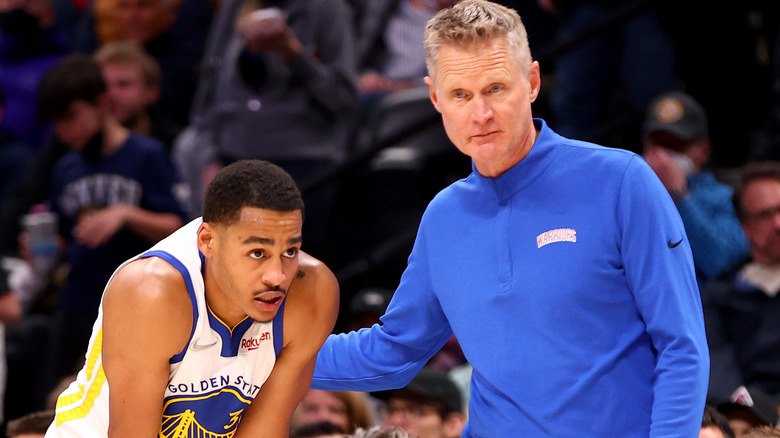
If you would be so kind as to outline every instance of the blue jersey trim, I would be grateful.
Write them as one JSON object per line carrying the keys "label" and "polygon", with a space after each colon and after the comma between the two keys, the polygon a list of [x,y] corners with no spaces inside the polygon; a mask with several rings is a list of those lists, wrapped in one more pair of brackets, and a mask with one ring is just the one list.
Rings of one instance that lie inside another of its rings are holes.
{"label": "blue jersey trim", "polygon": [[188,347],[193,338],[199,314],[195,293],[191,278],[187,269],[176,257],[165,251],[155,250],[153,251],[149,251],[138,257],[140,258],[157,257],[163,259],[179,271],[183,278],[192,304],[193,312],[193,323],[189,339],[183,350],[179,353],[175,355],[169,360],[171,364],[181,362],[188,349]]}
{"label": "blue jersey trim", "polygon": [[280,306],[280,308],[273,320],[273,327],[274,347],[277,359],[279,355],[283,346],[283,324],[286,299],[285,299]]}

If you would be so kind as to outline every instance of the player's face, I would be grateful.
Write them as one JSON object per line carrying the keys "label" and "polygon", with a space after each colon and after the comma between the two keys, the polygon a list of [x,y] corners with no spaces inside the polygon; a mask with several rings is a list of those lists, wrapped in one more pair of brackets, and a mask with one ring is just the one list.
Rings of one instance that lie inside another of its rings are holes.
{"label": "player's face", "polygon": [[280,212],[257,208],[243,207],[237,222],[228,226],[204,223],[199,231],[199,248],[206,258],[205,280],[207,302],[213,312],[229,326],[233,327],[247,316],[258,321],[271,321],[277,313],[298,270],[298,255],[301,244],[302,215],[300,210],[289,212]]}
{"label": "player's face", "polygon": [[746,220],[742,224],[751,246],[751,251],[757,261],[772,266],[780,264],[780,181],[770,178],[756,179],[745,188],[742,202]]}
{"label": "player's face", "polygon": [[425,78],[429,85],[433,104],[442,115],[443,124],[450,140],[463,153],[471,157],[478,171],[485,176],[498,176],[525,157],[531,149],[536,137],[536,131],[532,122],[531,104],[537,97],[540,85],[539,66],[535,61],[528,71],[520,66],[507,42],[501,38],[484,42],[466,45],[445,45],[439,51],[436,71],[432,78]]}

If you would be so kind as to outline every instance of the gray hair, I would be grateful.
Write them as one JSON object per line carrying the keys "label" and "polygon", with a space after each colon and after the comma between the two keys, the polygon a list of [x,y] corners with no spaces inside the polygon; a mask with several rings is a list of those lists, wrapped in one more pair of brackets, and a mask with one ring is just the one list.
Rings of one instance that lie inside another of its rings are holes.
{"label": "gray hair", "polygon": [[486,0],[464,0],[457,2],[453,7],[442,9],[426,25],[424,40],[424,45],[426,53],[426,63],[429,75],[433,77],[435,73],[438,59],[438,53],[442,46],[450,44],[470,44],[504,38],[507,42],[520,67],[527,70],[531,66],[532,60],[526,30],[518,13],[512,9]]}

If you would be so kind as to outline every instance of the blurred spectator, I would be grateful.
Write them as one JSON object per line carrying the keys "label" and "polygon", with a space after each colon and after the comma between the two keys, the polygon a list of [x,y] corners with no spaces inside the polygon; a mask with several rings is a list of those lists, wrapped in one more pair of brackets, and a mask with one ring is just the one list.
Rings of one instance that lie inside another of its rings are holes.
{"label": "blurred spectator", "polygon": [[681,215],[693,253],[694,262],[700,282],[704,279],[715,277],[749,257],[749,245],[735,213],[731,200],[733,188],[718,181],[709,167],[712,147],[709,136],[706,113],[699,103],[686,93],[675,91],[658,95],[648,107],[643,129],[644,158],[670,193]]}
{"label": "blurred spectator", "polygon": [[121,263],[181,226],[183,211],[173,195],[173,186],[177,179],[163,144],[149,137],[130,132],[110,114],[106,88],[99,66],[87,55],[71,55],[48,72],[41,82],[40,105],[42,116],[55,122],[55,135],[71,149],[54,166],[48,200],[60,219],[60,233],[66,241],[66,259],[69,265],[67,281],[58,291],[59,302],[55,319],[52,370],[48,377],[54,381],[74,371],[82,359],[105,283]]}
{"label": "blurred spectator", "polygon": [[[580,42],[570,50],[561,53],[555,60],[553,70],[555,86],[551,93],[551,123],[562,136],[594,141],[595,131],[607,120],[610,108],[616,100],[622,100],[627,110],[623,114],[641,114],[653,97],[676,86],[674,47],[668,31],[665,27],[656,3],[646,2],[645,6],[614,24],[601,29]],[[607,17],[619,9],[638,4],[629,0],[537,0],[542,8],[559,17],[558,40],[568,38],[588,30],[598,23],[606,23]],[[638,129],[639,123],[631,125]],[[633,149],[630,144],[625,144],[629,149]]]}
{"label": "blurred spectator", "polygon": [[443,373],[425,368],[405,387],[400,389],[375,393],[377,397],[386,400],[384,421],[384,425],[400,427],[405,431],[420,438],[456,438],[461,436],[465,422],[462,400],[457,386]]}
{"label": "blurred spectator", "polygon": [[371,327],[373,324],[380,323],[380,316],[384,315],[387,306],[393,294],[393,289],[374,287],[360,289],[352,297],[349,302],[349,316],[346,329],[349,331],[358,330],[365,327]]}
{"label": "blurred spectator", "polygon": [[145,50],[158,62],[161,72],[160,95],[156,105],[161,113],[168,115],[177,125],[179,130],[188,124],[190,108],[198,77],[200,61],[204,51],[206,35],[212,18],[212,3],[208,0],[106,0],[94,2],[84,13],[82,26],[83,30],[78,46],[82,52],[91,53],[106,43],[119,40],[132,40],[142,44]]}
{"label": "blurred spectator", "polygon": [[34,412],[9,422],[6,431],[7,438],[43,438],[48,427],[54,419],[55,415],[53,410],[42,411]]}
{"label": "blurred spectator", "polygon": [[758,162],[745,165],[734,194],[734,207],[750,244],[751,260],[723,277],[709,283],[702,288],[702,300],[711,359],[711,371],[708,401],[714,405],[727,400],[735,389],[743,385],[752,385],[774,397],[780,397],[780,327],[780,228],[780,162]]}
{"label": "blurred spectator", "polygon": [[291,433],[291,438],[343,438],[346,432],[343,428],[327,421],[321,421],[319,422],[311,423],[299,427]]}
{"label": "blurred spectator", "polygon": [[763,426],[753,429],[741,438],[780,438],[780,427]]}
{"label": "blurred spectator", "polygon": [[[204,60],[208,70],[201,83],[193,110],[194,126],[183,133],[174,146],[174,155],[177,166],[188,179],[192,194],[191,211],[199,211],[204,187],[220,167],[238,159],[259,158],[270,161],[284,168],[299,184],[344,158],[346,151],[345,128],[355,104],[353,36],[348,5],[342,0],[264,0],[262,10],[253,0],[226,0],[221,3]],[[332,192],[318,186],[318,194],[305,197],[307,218],[304,227],[308,251],[323,260],[323,242]]]}
{"label": "blurred spectator", "polygon": [[778,402],[774,399],[759,389],[751,386],[746,387],[742,386],[737,389],[731,396],[729,401],[721,404],[717,408],[726,418],[736,438],[741,438],[748,434],[752,429],[763,426],[773,426],[777,425],[778,419]]}
{"label": "blurred spectator", "polygon": [[426,75],[425,52],[422,44],[425,25],[439,10],[452,5],[456,0],[362,0],[358,8],[356,50],[359,72],[358,89],[363,95],[382,94],[424,85],[423,79]]}
{"label": "blurred spectator", "polygon": [[364,392],[328,391],[313,389],[309,389],[302,399],[293,416],[291,430],[296,431],[304,426],[324,421],[334,424],[346,433],[351,433],[358,427],[369,427],[374,424],[369,407],[368,397]]}
{"label": "blurred spectator", "polygon": [[699,438],[735,438],[734,434],[730,426],[727,418],[714,407],[710,405],[706,405],[704,411]]}
{"label": "blurred spectator", "polygon": [[347,436],[350,438],[419,438],[406,432],[401,428],[389,426],[375,426],[369,429],[358,429],[354,434]]}
{"label": "blurred spectator", "polygon": [[133,131],[153,137],[163,142],[170,148],[179,129],[169,117],[153,105],[159,99],[161,74],[159,66],[156,60],[144,51],[142,46],[136,42],[128,40],[108,43],[102,46],[94,55],[95,59],[100,66],[106,83],[111,105],[111,112],[125,127]]}
{"label": "blurred spectator", "polygon": [[0,0],[0,84],[5,96],[3,104],[5,115],[0,126],[11,131],[28,145],[36,149],[43,143],[48,133],[37,117],[36,102],[39,82],[46,71],[54,65],[69,51],[67,37],[54,26],[58,16],[52,0]]}
{"label": "blurred spectator", "polygon": [[21,176],[25,167],[34,158],[34,152],[32,148],[21,140],[9,129],[2,124],[5,112],[4,95],[0,87],[0,199],[4,199],[13,191]]}

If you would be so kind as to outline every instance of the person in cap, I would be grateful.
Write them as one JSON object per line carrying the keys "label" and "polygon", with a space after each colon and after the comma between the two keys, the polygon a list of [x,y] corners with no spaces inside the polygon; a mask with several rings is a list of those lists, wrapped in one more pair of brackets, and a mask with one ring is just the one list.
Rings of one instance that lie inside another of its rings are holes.
{"label": "person in cap", "polygon": [[700,283],[709,278],[713,278],[747,258],[749,252],[748,243],[735,214],[731,201],[733,191],[730,186],[718,181],[712,171],[708,169],[712,147],[708,131],[707,116],[702,106],[691,96],[681,91],[672,91],[657,96],[648,107],[643,129],[643,156],[669,192],[679,211],[689,238],[696,270]]}
{"label": "person in cap", "polygon": [[460,392],[455,384],[446,374],[430,369],[425,368],[406,386],[399,389],[381,392],[375,394],[378,398],[386,400],[384,411],[384,425],[399,427],[405,431],[420,438],[453,438],[460,437],[465,423]]}
{"label": "person in cap", "polygon": [[370,327],[374,324],[380,322],[379,318],[383,315],[393,294],[391,289],[375,287],[370,287],[359,290],[352,298],[349,303],[349,319],[347,323],[347,331],[351,331],[366,327]]}
{"label": "person in cap", "polygon": [[717,408],[727,419],[733,431],[736,438],[742,438],[754,429],[763,426],[775,426],[778,422],[778,402],[763,391],[754,386],[741,386],[732,395],[729,401],[721,404]]}

